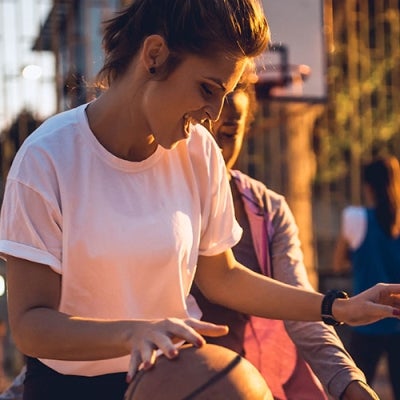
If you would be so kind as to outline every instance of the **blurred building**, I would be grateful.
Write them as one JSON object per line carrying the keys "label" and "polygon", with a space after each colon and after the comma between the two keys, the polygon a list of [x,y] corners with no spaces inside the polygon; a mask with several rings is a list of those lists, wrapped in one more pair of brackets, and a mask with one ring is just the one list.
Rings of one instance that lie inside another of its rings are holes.
{"label": "blurred building", "polygon": [[41,29],[33,47],[37,51],[51,51],[55,54],[56,73],[57,111],[61,111],[81,104],[89,100],[95,92],[94,80],[103,62],[103,54],[101,45],[102,33],[101,21],[107,20],[115,10],[120,8],[127,1],[119,0],[55,0],[44,24]]}

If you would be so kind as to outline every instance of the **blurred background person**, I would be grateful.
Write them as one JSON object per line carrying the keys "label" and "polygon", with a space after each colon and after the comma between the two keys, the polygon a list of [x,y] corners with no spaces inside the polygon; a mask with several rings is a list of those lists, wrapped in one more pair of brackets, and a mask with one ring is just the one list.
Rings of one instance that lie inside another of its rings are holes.
{"label": "blurred background person", "polygon": [[[398,159],[392,156],[376,158],[364,166],[363,173],[363,185],[365,201],[365,206],[348,206],[342,211],[341,228],[335,249],[333,265],[336,272],[351,271],[353,294],[357,294],[379,282],[393,283],[400,282],[400,168]],[[356,362],[366,375],[368,383],[372,384],[380,358],[385,354],[387,355],[389,375],[394,395],[396,400],[400,400],[400,321],[392,319],[378,322],[361,327],[351,328],[350,352]]]}
{"label": "blurred background person", "polygon": [[[355,365],[333,328],[319,322],[314,323],[268,320],[248,316],[208,302],[195,285],[192,291],[203,313],[204,320],[226,324],[230,329],[228,335],[218,338],[209,338],[208,342],[225,346],[245,356],[257,366],[264,376],[275,398],[279,399],[314,400],[327,398],[321,382],[332,397],[336,399],[358,400],[378,398],[374,391],[367,385],[363,373]],[[244,82],[238,86],[234,92],[227,97],[219,120],[209,127],[221,149],[226,165],[235,206],[235,215],[243,230],[241,241],[232,249],[238,260],[258,273],[263,273],[283,282],[313,290],[307,276],[300,244],[297,225],[284,197],[270,190],[261,182],[255,180],[237,170],[233,169],[241,151],[243,142],[253,120],[257,104],[253,84]],[[311,372],[310,365],[319,379]]]}

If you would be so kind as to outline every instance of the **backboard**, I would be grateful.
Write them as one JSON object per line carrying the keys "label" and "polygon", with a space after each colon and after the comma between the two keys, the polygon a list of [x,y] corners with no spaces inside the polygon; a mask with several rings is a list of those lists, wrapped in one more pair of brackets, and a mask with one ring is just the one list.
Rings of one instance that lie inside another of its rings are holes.
{"label": "backboard", "polygon": [[260,98],[267,97],[284,100],[322,102],[326,100],[327,94],[325,45],[324,34],[323,0],[263,0],[263,6],[271,31],[272,44],[270,49],[257,60],[259,81],[257,85],[257,93]]}

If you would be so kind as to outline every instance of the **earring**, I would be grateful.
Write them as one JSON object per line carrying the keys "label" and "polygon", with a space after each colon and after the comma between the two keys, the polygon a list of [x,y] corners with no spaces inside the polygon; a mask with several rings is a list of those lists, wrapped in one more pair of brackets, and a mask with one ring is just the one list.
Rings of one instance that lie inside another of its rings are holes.
{"label": "earring", "polygon": [[156,73],[156,68],[154,66],[150,66],[152,67],[149,67],[149,73],[153,75]]}

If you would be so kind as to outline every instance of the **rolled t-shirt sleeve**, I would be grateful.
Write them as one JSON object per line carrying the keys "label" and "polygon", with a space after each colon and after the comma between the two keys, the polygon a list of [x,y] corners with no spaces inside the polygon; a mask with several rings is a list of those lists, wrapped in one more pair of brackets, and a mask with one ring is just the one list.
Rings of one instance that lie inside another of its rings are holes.
{"label": "rolled t-shirt sleeve", "polygon": [[201,195],[203,199],[201,231],[199,254],[205,256],[212,256],[221,253],[229,248],[233,247],[240,239],[242,234],[242,229],[235,218],[232,196],[225,164],[220,150],[212,137],[205,147],[207,153],[203,160],[208,163],[203,170],[207,171],[206,175],[201,177],[202,186]]}
{"label": "rolled t-shirt sleeve", "polygon": [[0,222],[0,252],[5,259],[9,255],[47,265],[57,272],[61,274],[61,258],[62,254],[61,245],[62,244],[61,213],[57,204],[52,203],[50,199],[36,189],[14,178],[8,178],[5,193],[1,211]]}
{"label": "rolled t-shirt sleeve", "polygon": [[208,219],[206,228],[203,232],[200,245],[199,252],[200,255],[209,256],[215,255],[221,253],[237,244],[241,237],[242,233],[242,229],[236,220],[234,216],[232,201],[230,192],[224,193],[225,189],[221,189],[223,193],[219,193],[213,197],[212,207]]}

